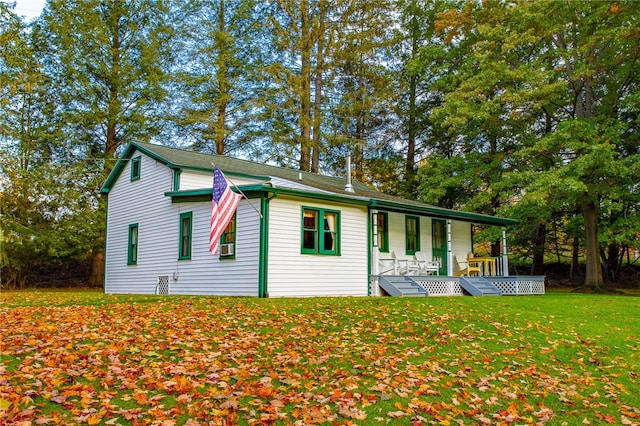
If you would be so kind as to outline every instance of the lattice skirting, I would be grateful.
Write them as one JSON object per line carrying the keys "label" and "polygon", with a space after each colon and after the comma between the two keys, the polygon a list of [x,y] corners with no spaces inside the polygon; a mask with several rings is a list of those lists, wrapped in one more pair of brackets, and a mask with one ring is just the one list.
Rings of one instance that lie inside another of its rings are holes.
{"label": "lattice skirting", "polygon": [[432,279],[426,280],[416,279],[417,283],[428,292],[429,296],[451,296],[458,295],[462,296],[464,294],[458,280],[452,280],[444,278],[442,279]]}
{"label": "lattice skirting", "polygon": [[[532,295],[545,294],[545,276],[529,276],[517,277],[484,277],[488,280],[499,289],[500,289],[503,295]],[[429,296],[461,296],[465,294],[459,282],[459,278],[455,277],[432,277],[412,277],[418,284],[428,292]],[[380,296],[380,292],[377,277],[373,276],[370,282],[370,295],[375,296]]]}
{"label": "lattice skirting", "polygon": [[156,287],[156,294],[164,295],[168,295],[170,291],[169,284],[169,276],[158,276],[158,279]]}
{"label": "lattice skirting", "polygon": [[501,290],[503,295],[522,295],[545,294],[544,277],[514,277],[512,278],[506,277],[501,279],[494,279],[488,278],[493,284]]}

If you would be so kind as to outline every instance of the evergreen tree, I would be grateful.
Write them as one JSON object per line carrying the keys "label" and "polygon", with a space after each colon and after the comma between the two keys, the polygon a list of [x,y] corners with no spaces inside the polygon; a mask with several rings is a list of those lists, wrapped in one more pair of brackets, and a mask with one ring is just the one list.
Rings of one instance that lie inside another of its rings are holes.
{"label": "evergreen tree", "polygon": [[[0,4],[0,43],[3,47],[0,57],[0,102],[2,106],[0,118],[0,178],[2,226],[2,286],[10,288],[21,288],[28,284],[30,276],[39,271],[74,269],[77,264],[87,264],[93,242],[102,231],[90,220],[95,208],[93,194],[86,191],[87,180],[81,167],[68,163],[60,131],[61,126],[54,113],[57,98],[51,80],[44,71],[42,58],[45,54],[46,42],[37,31],[24,25],[4,4]],[[100,182],[91,182],[94,188]]]}
{"label": "evergreen tree", "polygon": [[365,172],[373,163],[368,159],[381,158],[379,154],[387,152],[386,145],[395,142],[387,137],[389,127],[396,118],[395,111],[395,94],[398,89],[398,79],[392,70],[396,33],[394,29],[397,23],[394,4],[390,1],[381,0],[364,3],[345,2],[337,8],[336,21],[335,47],[328,79],[332,83],[329,96],[331,117],[328,123],[328,131],[332,150],[330,155],[340,165],[345,150],[349,150],[353,153],[355,178],[362,181],[368,181]]}
{"label": "evergreen tree", "polygon": [[[55,112],[62,127],[63,136],[69,161],[83,161],[84,182],[90,185],[103,181],[110,169],[118,149],[125,143],[136,141],[149,141],[160,133],[163,114],[162,102],[165,98],[166,72],[171,63],[171,27],[166,23],[167,9],[162,1],[144,2],[121,0],[50,0],[35,30],[50,44],[44,72],[51,77],[59,103]],[[101,285],[103,274],[103,238],[95,238],[91,249],[93,257],[90,285]],[[97,229],[104,230],[103,201],[94,199],[90,222]],[[99,185],[85,188],[95,197]]]}
{"label": "evergreen tree", "polygon": [[[605,244],[600,244],[603,208],[621,211],[623,205],[637,205],[637,196],[627,196],[638,183],[632,166],[637,159],[638,149],[629,139],[635,138],[627,130],[637,105],[629,101],[637,96],[639,44],[637,33],[639,9],[635,2],[606,3],[602,2],[486,2],[466,4],[441,15],[439,26],[444,29],[444,39],[457,49],[464,49],[456,83],[446,94],[439,116],[450,132],[462,135],[456,156],[462,159],[455,173],[471,185],[473,196],[465,203],[468,208],[494,214],[513,203],[540,202],[562,199],[568,213],[578,207],[583,219],[587,259],[586,286],[602,288],[601,256],[606,259]],[[513,192],[513,180],[519,180],[518,192]],[[625,105],[626,120],[620,120]],[[441,162],[435,167],[448,167]],[[554,204],[559,211],[564,207]]]}
{"label": "evergreen tree", "polygon": [[175,54],[177,58],[174,77],[176,81],[172,95],[176,125],[175,137],[199,151],[225,154],[231,151],[241,151],[250,143],[252,110],[257,106],[261,65],[260,39],[264,36],[260,5],[252,0],[230,2],[223,0],[214,2],[196,0],[179,4],[172,13],[176,26]]}

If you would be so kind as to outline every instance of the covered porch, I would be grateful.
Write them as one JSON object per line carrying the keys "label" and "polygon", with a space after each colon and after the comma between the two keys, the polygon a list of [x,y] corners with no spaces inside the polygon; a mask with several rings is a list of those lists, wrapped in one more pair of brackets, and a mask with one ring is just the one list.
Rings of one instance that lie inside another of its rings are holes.
{"label": "covered porch", "polygon": [[440,276],[382,275],[372,276],[371,283],[371,294],[395,296],[462,296],[466,295],[479,296],[524,295],[540,295],[545,293],[544,276],[492,276],[486,277]]}
{"label": "covered porch", "polygon": [[[405,215],[373,209],[372,220],[370,295],[410,296],[450,296],[461,295],[484,296],[544,294],[544,276],[510,276],[507,243],[507,225],[514,224],[513,220],[463,212],[453,212],[454,217],[436,216],[430,211],[417,215],[415,209]],[[473,223],[501,227],[500,256],[475,256],[472,228]],[[404,217],[404,226],[400,223]]]}

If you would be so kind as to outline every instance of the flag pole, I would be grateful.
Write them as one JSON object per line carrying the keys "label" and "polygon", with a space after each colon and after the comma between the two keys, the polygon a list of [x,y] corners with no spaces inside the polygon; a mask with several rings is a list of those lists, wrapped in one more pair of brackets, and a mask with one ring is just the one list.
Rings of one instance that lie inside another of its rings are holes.
{"label": "flag pole", "polygon": [[[241,195],[242,197],[246,199],[248,203],[262,220],[263,216],[251,202],[249,199],[239,187],[225,174],[224,177],[230,182],[232,186],[236,188]],[[214,162],[210,162],[215,169],[216,166]]]}

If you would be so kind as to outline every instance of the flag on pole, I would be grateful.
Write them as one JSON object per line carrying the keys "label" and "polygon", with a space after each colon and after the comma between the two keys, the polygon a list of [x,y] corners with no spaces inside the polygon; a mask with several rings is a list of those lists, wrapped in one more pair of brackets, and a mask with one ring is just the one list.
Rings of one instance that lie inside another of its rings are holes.
{"label": "flag on pole", "polygon": [[223,173],[218,167],[214,167],[213,178],[212,211],[210,225],[210,239],[209,248],[211,253],[215,256],[218,254],[220,237],[231,220],[238,205],[242,195],[234,193],[228,185]]}

